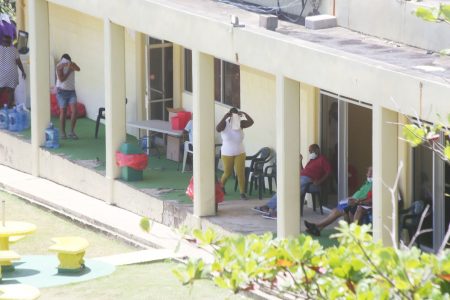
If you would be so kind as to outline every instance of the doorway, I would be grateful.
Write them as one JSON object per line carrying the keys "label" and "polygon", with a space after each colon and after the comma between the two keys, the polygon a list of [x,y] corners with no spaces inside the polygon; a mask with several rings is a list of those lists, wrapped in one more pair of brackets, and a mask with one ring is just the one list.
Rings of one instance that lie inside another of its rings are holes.
{"label": "doorway", "polygon": [[327,208],[335,208],[339,199],[343,199],[353,194],[366,179],[366,172],[368,167],[372,165],[372,110],[368,104],[324,91],[321,91],[320,108],[321,106],[321,116],[320,120],[321,128],[321,144],[322,152],[329,160],[332,166],[333,170],[331,177],[323,188]]}
{"label": "doorway", "polygon": [[173,45],[171,42],[150,37],[148,38],[147,53],[147,104],[146,102],[147,119],[152,119],[168,121],[168,107],[173,107]]}

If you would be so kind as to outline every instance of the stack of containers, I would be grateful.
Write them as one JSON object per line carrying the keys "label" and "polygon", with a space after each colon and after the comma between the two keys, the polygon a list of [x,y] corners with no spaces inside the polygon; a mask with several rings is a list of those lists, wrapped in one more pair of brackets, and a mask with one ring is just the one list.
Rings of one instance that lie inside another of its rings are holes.
{"label": "stack of containers", "polygon": [[191,118],[191,112],[183,111],[179,111],[181,112],[177,112],[177,115],[171,118],[171,123],[172,129],[177,130],[183,130]]}
{"label": "stack of containers", "polygon": [[0,111],[0,129],[8,129],[9,120],[8,117],[9,112],[8,109],[7,104],[4,104],[4,108]]}

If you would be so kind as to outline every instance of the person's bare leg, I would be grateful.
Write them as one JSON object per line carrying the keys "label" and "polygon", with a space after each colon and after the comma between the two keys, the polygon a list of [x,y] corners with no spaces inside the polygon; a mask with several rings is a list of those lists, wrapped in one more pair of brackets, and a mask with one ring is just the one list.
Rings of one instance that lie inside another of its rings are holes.
{"label": "person's bare leg", "polygon": [[77,119],[76,118],[76,105],[75,103],[71,103],[70,105],[71,111],[71,134],[75,134],[75,132],[74,132]]}
{"label": "person's bare leg", "polygon": [[65,118],[67,110],[67,107],[63,107],[65,108],[60,108],[60,120],[61,136],[65,138],[66,137],[65,124]]}
{"label": "person's bare leg", "polygon": [[365,209],[360,206],[359,205],[356,211],[352,221],[358,224],[360,224],[360,222],[362,218],[366,212],[366,209]]}
{"label": "person's bare leg", "polygon": [[16,89],[8,88],[4,88],[6,89],[8,104],[8,108],[12,108],[15,104],[14,95],[14,90]]}
{"label": "person's bare leg", "polygon": [[320,231],[321,230],[332,223],[339,218],[344,215],[344,212],[337,210],[339,209],[334,208],[328,216],[320,222],[316,224],[316,225]]}

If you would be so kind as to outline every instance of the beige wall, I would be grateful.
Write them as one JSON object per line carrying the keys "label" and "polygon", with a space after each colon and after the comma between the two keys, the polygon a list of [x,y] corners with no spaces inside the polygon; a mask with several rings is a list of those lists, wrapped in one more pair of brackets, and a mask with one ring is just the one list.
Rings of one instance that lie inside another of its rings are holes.
{"label": "beige wall", "polygon": [[[255,122],[253,126],[245,130],[245,145],[247,154],[250,155],[256,153],[261,148],[266,146],[275,149],[275,76],[243,66],[240,69],[241,103],[241,110],[245,111],[253,118]],[[225,113],[227,113],[230,107],[216,102],[215,109],[215,125],[219,122]],[[182,107],[188,111],[192,111],[192,94],[185,91],[182,94]],[[221,142],[220,134],[216,133],[216,142]]]}
{"label": "beige wall", "polygon": [[276,110],[275,103],[275,76],[247,67],[241,66],[241,110],[245,111],[253,118],[255,122],[253,126],[245,130],[245,141],[246,152],[250,155],[255,153],[261,148],[266,146],[275,149],[276,140],[275,111]]}
{"label": "beige wall", "polygon": [[[57,5],[49,4],[50,20],[50,43],[51,55],[57,61],[63,53],[69,53],[74,61],[80,66],[81,70],[76,76],[76,83],[77,93],[79,101],[85,104],[87,112],[87,116],[92,119],[96,118],[98,111],[98,107],[105,107],[104,90],[104,55],[103,57],[104,45],[103,21]],[[134,30],[125,30],[126,79],[126,93],[128,101],[126,112],[127,112],[127,120],[134,120],[138,119],[138,95],[136,87],[137,77],[136,67],[138,51],[136,49],[136,40],[139,36]],[[134,134],[138,131],[132,131]]]}
{"label": "beige wall", "polygon": [[372,110],[352,104],[348,104],[348,164],[352,165],[356,168],[358,176],[358,182],[361,183],[365,181],[367,168],[372,164]]}
{"label": "beige wall", "polygon": [[50,53],[57,62],[63,53],[69,53],[73,60],[80,66],[81,70],[76,76],[76,85],[78,100],[86,105],[88,117],[92,119],[97,116],[98,107],[104,106],[104,62],[103,53],[104,49],[103,44],[103,24],[102,20],[96,19],[62,7],[61,6],[49,4],[50,26]]}

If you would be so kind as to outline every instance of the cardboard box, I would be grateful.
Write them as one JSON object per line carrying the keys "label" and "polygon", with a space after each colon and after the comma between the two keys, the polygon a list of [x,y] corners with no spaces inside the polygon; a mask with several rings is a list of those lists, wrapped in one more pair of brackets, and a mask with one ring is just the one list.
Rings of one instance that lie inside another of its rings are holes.
{"label": "cardboard box", "polygon": [[176,137],[170,136],[168,134],[167,138],[166,157],[167,159],[179,162],[180,160],[180,151],[181,139],[180,137]]}
{"label": "cardboard box", "polygon": [[177,116],[177,113],[181,111],[185,111],[184,110],[183,108],[166,108],[169,114],[168,117],[169,120],[171,120],[171,118]]}

